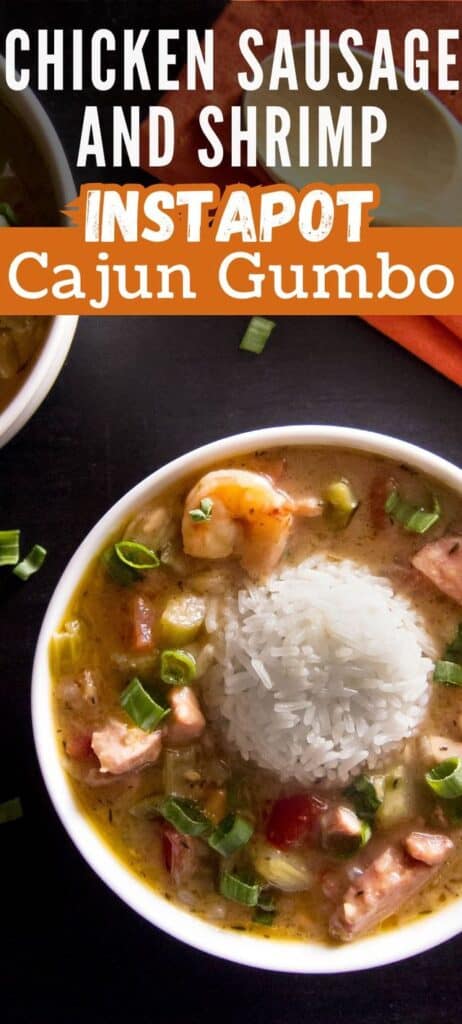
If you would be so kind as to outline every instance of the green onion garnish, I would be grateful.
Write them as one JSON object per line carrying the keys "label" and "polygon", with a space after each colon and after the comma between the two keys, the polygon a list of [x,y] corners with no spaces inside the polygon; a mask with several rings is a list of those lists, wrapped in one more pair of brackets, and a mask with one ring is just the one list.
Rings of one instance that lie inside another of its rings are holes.
{"label": "green onion garnish", "polygon": [[11,205],[7,202],[0,202],[0,216],[4,218],[8,222],[8,226],[15,226],[19,223],[16,215]]}
{"label": "green onion garnish", "polygon": [[246,351],[256,354],[261,354],[265,347],[270,336],[276,325],[275,322],[260,316],[253,316],[249,322],[240,344],[240,349]]}
{"label": "green onion garnish", "polygon": [[409,532],[413,532],[419,534],[424,534],[439,521],[441,510],[437,497],[433,497],[433,507],[432,511],[427,511],[421,507],[415,506],[401,498],[397,489],[393,489],[389,495],[385,504],[385,511],[394,522],[398,522]]}
{"label": "green onion garnish", "polygon": [[211,519],[213,507],[213,501],[209,498],[202,499],[198,508],[190,510],[189,514],[193,522],[197,523],[209,521]]}
{"label": "green onion garnish", "polygon": [[160,802],[159,807],[159,813],[163,817],[181,833],[187,835],[195,837],[200,836],[205,836],[210,830],[210,822],[199,806],[196,802],[187,798],[169,796]]}
{"label": "green onion garnish", "polygon": [[196,665],[196,661],[193,655],[186,651],[179,649],[172,650],[164,650],[161,655],[160,666],[160,676],[162,681],[168,685],[179,686],[187,685],[195,679],[197,671]]}
{"label": "green onion garnish", "polygon": [[462,686],[462,666],[453,662],[444,660],[440,660],[435,663],[435,666],[433,676],[433,681],[445,685]]}
{"label": "green onion garnish", "polygon": [[275,910],[266,911],[257,906],[254,913],[253,918],[254,923],[265,926],[270,926],[273,924],[276,914]]}
{"label": "green onion garnish", "polygon": [[462,623],[459,623],[455,637],[447,646],[444,655],[444,659],[458,664],[462,664]]}
{"label": "green onion garnish", "polygon": [[160,722],[170,713],[170,709],[165,705],[161,704],[154,700],[135,676],[124,690],[120,697],[120,704],[135,724],[143,730],[148,732],[156,729]]}
{"label": "green onion garnish", "polygon": [[355,779],[344,791],[345,795],[350,799],[358,816],[365,819],[372,819],[376,813],[383,801],[376,785],[372,779],[365,775],[361,775]]}
{"label": "green onion garnish", "polygon": [[160,565],[160,561],[155,551],[142,544],[127,540],[117,542],[114,546],[115,552],[119,560],[126,566],[137,571],[156,568]]}
{"label": "green onion garnish", "polygon": [[129,812],[134,817],[147,820],[151,820],[157,818],[160,813],[159,809],[162,803],[162,797],[158,796],[148,796],[130,807]]}
{"label": "green onion garnish", "polygon": [[261,891],[261,886],[253,877],[246,875],[233,872],[223,871],[220,876],[219,889],[221,895],[228,899],[246,906],[255,907],[258,905]]}
{"label": "green onion garnish", "polygon": [[45,548],[40,545],[34,545],[30,552],[28,554],[22,561],[17,564],[13,570],[13,574],[22,580],[25,581],[39,570],[43,564],[47,553]]}
{"label": "green onion garnish", "polygon": [[256,908],[253,917],[253,922],[264,925],[272,925],[273,922],[276,915],[276,904],[272,893],[263,889],[260,894],[257,907]]}
{"label": "green onion garnish", "polygon": [[20,530],[10,530],[0,531],[0,565],[16,565],[19,559],[20,550],[19,546],[20,538]]}
{"label": "green onion garnish", "polygon": [[0,804],[0,824],[10,822],[18,819],[23,816],[23,810],[21,801],[19,797],[16,797]]}
{"label": "green onion garnish", "polygon": [[56,632],[53,635],[50,647],[50,655],[54,671],[56,675],[64,674],[75,671],[81,652],[83,640],[83,629],[81,621],[77,619],[65,623],[62,631]]}
{"label": "green onion garnish", "polygon": [[122,586],[129,586],[142,577],[140,572],[121,561],[117,553],[114,545],[112,545],[102,554],[102,561],[107,572],[116,583]]}
{"label": "green onion garnish", "polygon": [[462,796],[462,758],[451,757],[447,759],[435,767],[425,774],[425,779],[429,787],[440,797],[446,800],[452,800]]}
{"label": "green onion garnish", "polygon": [[229,856],[248,843],[254,831],[254,827],[250,821],[238,814],[228,814],[220,823],[210,836],[208,842],[210,847],[223,856]]}

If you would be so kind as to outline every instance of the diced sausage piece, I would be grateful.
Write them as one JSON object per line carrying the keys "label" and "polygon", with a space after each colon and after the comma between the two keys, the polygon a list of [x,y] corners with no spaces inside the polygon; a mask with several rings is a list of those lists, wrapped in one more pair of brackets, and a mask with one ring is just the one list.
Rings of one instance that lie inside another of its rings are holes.
{"label": "diced sausage piece", "polygon": [[445,736],[431,735],[427,736],[422,736],[420,740],[420,748],[422,756],[428,764],[440,763],[449,758],[456,757],[462,758],[462,743]]}
{"label": "diced sausage piece", "polygon": [[199,737],[205,728],[206,722],[199,705],[197,697],[194,691],[191,687],[184,686],[171,688],[168,693],[168,700],[173,714],[167,719],[168,725],[167,730],[168,742],[174,745],[186,745]]}
{"label": "diced sausage piece", "polygon": [[442,864],[445,861],[454,848],[454,844],[449,836],[433,833],[411,832],[404,841],[404,846],[407,852],[412,858],[430,866]]}
{"label": "diced sausage piece", "polygon": [[342,836],[346,838],[353,838],[360,835],[361,828],[361,824],[360,820],[354,811],[347,807],[339,805],[331,808],[323,817],[321,826],[323,838]]}
{"label": "diced sausage piece", "polygon": [[65,740],[65,751],[67,756],[77,761],[86,761],[94,758],[92,747],[92,736],[91,732],[78,731],[74,730]]}
{"label": "diced sausage piece", "polygon": [[175,885],[185,884],[194,874],[198,865],[201,848],[200,841],[193,837],[181,834],[170,824],[164,823],[162,827],[162,852],[165,866]]}
{"label": "diced sausage piece", "polygon": [[162,744],[162,734],[160,730],[149,733],[135,727],[131,727],[115,719],[110,719],[104,727],[100,730],[93,732],[91,745],[100,763],[100,772],[118,775],[155,763],[159,756]]}
{"label": "diced sausage piece", "polygon": [[428,882],[438,870],[438,866],[429,866],[419,861],[411,861],[401,846],[390,846],[381,853],[349,887],[343,896],[340,906],[336,909],[329,922],[329,929],[332,936],[345,941],[351,940],[373,928],[399,909],[402,905]]}
{"label": "diced sausage piece", "polygon": [[153,636],[154,612],[150,603],[140,594],[133,596],[130,612],[130,647],[136,651],[143,651],[151,649],[153,645]]}
{"label": "diced sausage piece", "polygon": [[457,535],[447,536],[427,544],[412,558],[412,564],[444,593],[458,603],[462,605],[462,537]]}
{"label": "diced sausage piece", "polygon": [[393,488],[394,483],[391,477],[383,475],[374,478],[371,485],[369,493],[369,510],[371,522],[374,529],[378,531],[383,530],[387,524],[387,514],[385,510],[385,506],[388,496]]}

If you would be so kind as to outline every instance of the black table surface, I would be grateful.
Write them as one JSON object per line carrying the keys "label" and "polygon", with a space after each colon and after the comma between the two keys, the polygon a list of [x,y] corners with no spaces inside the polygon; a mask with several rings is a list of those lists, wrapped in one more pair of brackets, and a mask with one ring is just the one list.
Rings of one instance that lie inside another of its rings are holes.
{"label": "black table surface", "polygon": [[[132,485],[170,459],[205,442],[250,428],[291,423],[334,423],[379,430],[417,443],[462,463],[461,390],[354,318],[282,318],[261,359],[238,351],[245,318],[91,318],[80,321],[73,349],[54,389],[25,429],[0,454],[2,527],[22,526],[26,546],[40,540],[50,552],[42,572],[25,586],[2,579],[0,642],[1,688],[0,799],[22,795],[25,818],[2,829],[1,846],[2,1018],[8,1022],[101,1024],[134,1020],[138,1024],[206,1021],[293,1024],[302,1021],[380,1024],[451,1024],[460,1020],[462,937],[409,961],[354,976],[286,976],[234,966],[181,945],[139,918],[106,888],[77,853],[52,809],[39,772],[32,739],[29,705],[31,663],[40,622],[54,587],[72,551],[103,512]],[[222,4],[158,4],[158,23],[204,25]],[[70,154],[74,151],[78,127],[74,100],[62,96],[47,103]],[[152,24],[154,5],[147,3],[98,4],[101,25],[116,13],[120,23]],[[41,24],[43,4],[22,3],[20,20],[9,9],[7,26]],[[65,8],[89,16],[90,6],[69,0]],[[48,24],[59,24],[58,4],[50,3]]]}

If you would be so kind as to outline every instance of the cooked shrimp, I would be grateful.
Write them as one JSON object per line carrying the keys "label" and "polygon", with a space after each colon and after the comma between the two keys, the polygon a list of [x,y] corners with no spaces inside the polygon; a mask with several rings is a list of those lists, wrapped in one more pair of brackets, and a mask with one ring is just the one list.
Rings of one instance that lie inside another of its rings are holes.
{"label": "cooked shrimp", "polygon": [[[305,499],[298,502],[274,486],[270,478],[255,472],[235,469],[213,471],[202,477],[189,493],[186,499],[182,523],[183,545],[186,553],[195,557],[213,559],[223,559],[235,554],[239,557],[244,568],[253,576],[262,576],[272,571],[283,553],[293,521],[294,514],[307,515],[318,515],[320,510],[317,502]],[[208,501],[212,503],[211,511],[208,517],[198,521],[189,513],[201,508],[201,502]]]}

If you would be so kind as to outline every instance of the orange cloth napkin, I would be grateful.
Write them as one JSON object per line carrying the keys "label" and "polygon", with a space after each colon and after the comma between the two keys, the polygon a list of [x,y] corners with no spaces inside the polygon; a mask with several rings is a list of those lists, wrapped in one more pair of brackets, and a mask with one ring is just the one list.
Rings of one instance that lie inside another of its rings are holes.
{"label": "orange cloth napkin", "polygon": [[[200,165],[196,155],[198,146],[203,144],[197,125],[197,115],[203,105],[215,103],[226,113],[221,135],[226,140],[230,107],[241,100],[236,76],[243,63],[236,42],[240,32],[251,26],[261,30],[266,44],[258,50],[262,58],[273,51],[276,30],[283,26],[291,29],[293,40],[302,39],[306,27],[317,29],[329,27],[334,38],[346,27],[358,28],[362,32],[365,48],[371,48],[377,28],[390,27],[396,55],[402,53],[405,33],[412,27],[424,27],[435,40],[435,28],[454,27],[454,0],[421,0],[419,4],[405,1],[384,4],[375,0],[255,0],[248,2],[232,0],[215,22],[216,80],[213,94],[201,88],[189,93],[184,89],[185,73],[180,74],[180,89],[164,96],[161,102],[173,111],[176,128],[176,151],[172,164],[160,172],[161,180],[172,184],[210,180],[211,172]],[[364,319],[462,387],[462,317],[395,316],[364,317]],[[234,169],[225,164],[212,172],[214,181],[221,187],[237,181],[253,184],[269,181],[263,170]],[[433,91],[462,122],[462,91],[439,93],[436,87],[437,53],[430,51],[430,84]],[[142,134],[145,169],[149,171],[147,153],[148,135],[145,123]],[[458,43],[457,63],[462,62],[462,38]]]}

